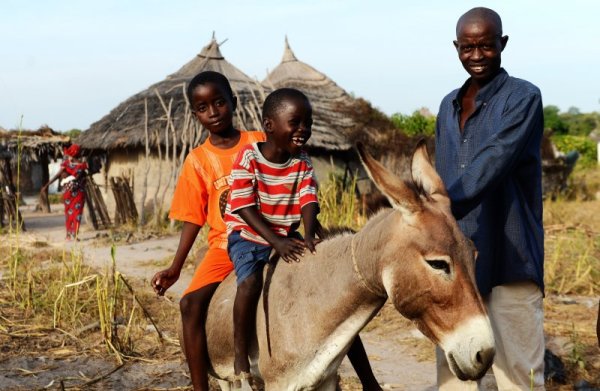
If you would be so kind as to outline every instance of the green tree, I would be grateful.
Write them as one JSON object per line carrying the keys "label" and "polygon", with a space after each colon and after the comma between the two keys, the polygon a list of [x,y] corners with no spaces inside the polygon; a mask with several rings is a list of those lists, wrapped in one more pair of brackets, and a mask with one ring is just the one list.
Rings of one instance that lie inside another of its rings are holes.
{"label": "green tree", "polygon": [[62,133],[68,136],[72,139],[74,139],[78,137],[82,132],[82,130],[74,128],[73,129],[66,131],[65,131]]}
{"label": "green tree", "polygon": [[563,153],[567,153],[574,150],[579,151],[580,157],[577,163],[578,166],[587,167],[597,167],[597,143],[587,137],[565,134],[567,135],[556,135],[552,137],[552,141],[556,144],[557,148]]}
{"label": "green tree", "polygon": [[568,129],[567,134],[571,135],[584,136],[588,135],[597,127],[599,122],[597,113],[575,113],[570,110],[568,113],[560,115],[566,125]]}
{"label": "green tree", "polygon": [[560,110],[557,106],[549,105],[543,108],[544,118],[544,128],[552,131],[557,134],[565,134],[568,132],[568,128],[564,121],[561,117]]}
{"label": "green tree", "polygon": [[419,134],[430,136],[435,135],[435,124],[436,118],[433,116],[426,116],[417,110],[411,115],[405,115],[400,113],[396,113],[391,116],[392,121],[396,127],[409,136],[421,135]]}

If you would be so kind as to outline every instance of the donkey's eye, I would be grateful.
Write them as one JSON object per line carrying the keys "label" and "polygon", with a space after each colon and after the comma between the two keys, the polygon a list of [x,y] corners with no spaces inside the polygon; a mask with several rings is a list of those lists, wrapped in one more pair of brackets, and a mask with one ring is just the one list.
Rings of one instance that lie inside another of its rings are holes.
{"label": "donkey's eye", "polygon": [[432,268],[436,270],[440,270],[447,274],[451,273],[450,272],[450,267],[449,263],[445,260],[427,260],[428,265]]}

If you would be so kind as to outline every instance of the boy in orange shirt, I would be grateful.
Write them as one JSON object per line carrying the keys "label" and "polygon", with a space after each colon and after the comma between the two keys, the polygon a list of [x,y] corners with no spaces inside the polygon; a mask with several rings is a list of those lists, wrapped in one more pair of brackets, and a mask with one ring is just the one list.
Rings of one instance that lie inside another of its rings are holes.
{"label": "boy in orange shirt", "polygon": [[161,296],[178,280],[183,265],[201,227],[207,223],[210,228],[208,236],[209,248],[204,258],[196,270],[193,278],[180,301],[180,306],[183,328],[183,340],[185,353],[193,384],[195,390],[208,390],[208,371],[209,365],[204,326],[204,321],[210,300],[218,286],[234,268],[228,256],[226,226],[223,219],[229,188],[228,179],[234,159],[241,148],[248,144],[265,140],[265,133],[240,131],[234,128],[232,121],[237,102],[227,78],[218,72],[206,71],[195,76],[188,85],[187,94],[194,116],[209,132],[209,137],[203,144],[190,152],[186,159],[174,194],[170,212],[170,217],[184,222],[177,251],[170,267],[155,274],[151,282],[155,291]]}

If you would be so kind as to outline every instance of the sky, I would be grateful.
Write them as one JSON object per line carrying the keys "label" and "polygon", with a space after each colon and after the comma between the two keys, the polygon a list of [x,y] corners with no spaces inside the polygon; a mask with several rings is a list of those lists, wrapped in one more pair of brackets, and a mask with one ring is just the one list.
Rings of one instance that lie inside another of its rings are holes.
{"label": "sky", "polygon": [[503,20],[504,33],[510,37],[502,57],[502,64],[510,75],[528,80],[540,87],[545,105],[557,105],[563,112],[574,106],[583,112],[600,111],[600,0],[543,1],[519,0],[490,1],[448,0],[417,1],[349,0],[264,0],[169,0],[0,0],[0,127],[34,129],[46,124],[56,130],[86,129],[123,101],[176,71],[195,56],[209,41],[214,31],[226,59],[249,76],[262,80],[281,60],[286,34],[297,58],[324,73],[348,92],[366,99],[387,114],[399,113],[408,114],[425,106],[435,114],[444,95],[462,85],[467,76],[458,60],[452,42],[458,17],[474,6],[486,6],[498,12]]}

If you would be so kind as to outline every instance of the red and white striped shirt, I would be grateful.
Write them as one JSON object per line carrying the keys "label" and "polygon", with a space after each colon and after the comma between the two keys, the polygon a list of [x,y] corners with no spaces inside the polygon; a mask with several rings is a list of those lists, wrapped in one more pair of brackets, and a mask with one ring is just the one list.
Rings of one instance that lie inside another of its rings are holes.
{"label": "red and white striped shirt", "polygon": [[291,226],[299,223],[301,219],[301,208],[310,203],[318,203],[316,179],[310,159],[304,151],[282,164],[273,163],[264,158],[258,147],[258,143],[253,143],[241,149],[233,165],[231,173],[231,191],[226,210],[225,219],[229,233],[233,231],[240,231],[241,236],[246,239],[261,244],[270,244],[258,234],[235,212],[249,206],[255,206],[273,232],[281,236],[287,236]]}

